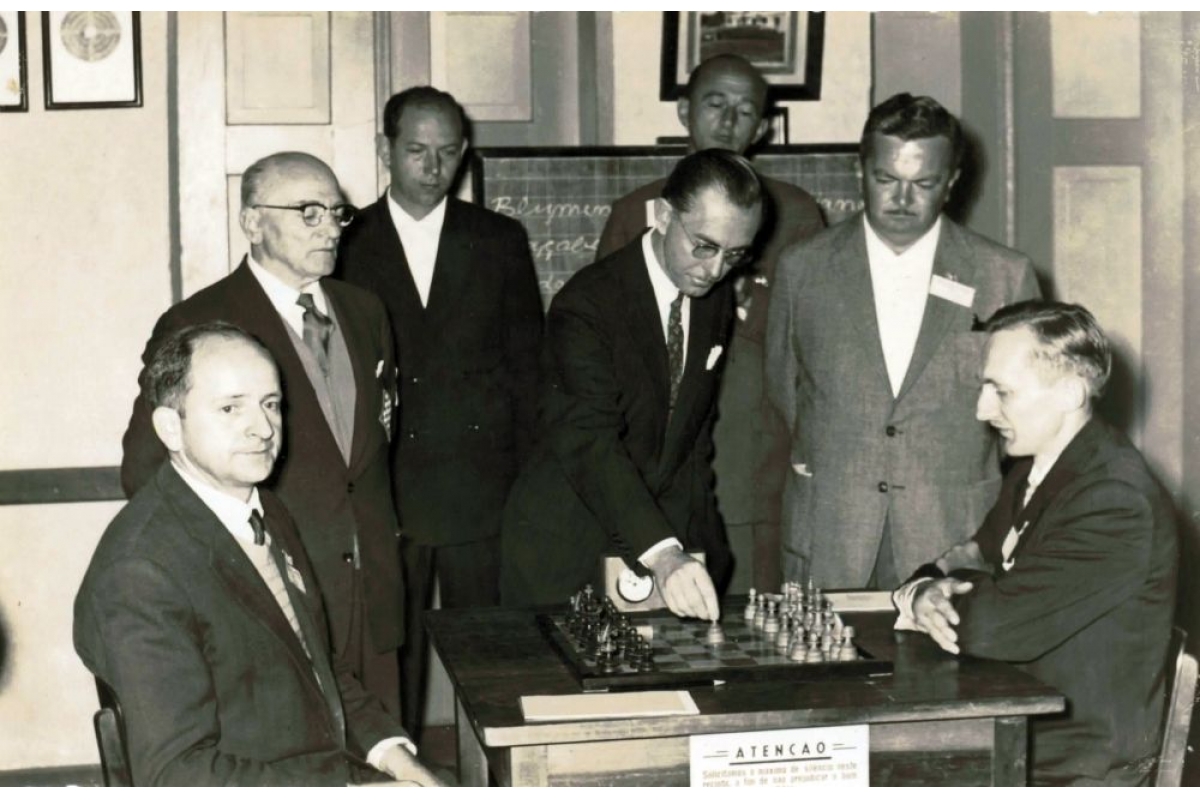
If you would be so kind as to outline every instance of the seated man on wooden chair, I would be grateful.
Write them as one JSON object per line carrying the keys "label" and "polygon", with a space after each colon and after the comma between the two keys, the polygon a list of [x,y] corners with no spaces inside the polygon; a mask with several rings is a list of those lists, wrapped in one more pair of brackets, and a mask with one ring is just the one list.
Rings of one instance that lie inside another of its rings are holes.
{"label": "seated man on wooden chair", "polygon": [[1001,310],[990,320],[976,416],[996,428],[1013,463],[995,504],[974,537],[921,568],[893,596],[900,613],[896,628],[922,630],[949,652],[1008,661],[1059,690],[1068,700],[1065,713],[1031,722],[1033,783],[1143,785],[1152,775],[1162,723],[1168,649],[1177,582],[1178,536],[1172,502],[1128,439],[1093,415],[1094,405],[1110,374],[1110,346],[1091,314],[1080,306],[1030,300]]}
{"label": "seated man on wooden chair", "polygon": [[232,324],[216,322],[180,329],[156,352],[143,375],[143,394],[153,411],[153,425],[171,457],[108,526],[94,554],[75,603],[74,642],[82,661],[119,698],[135,785],[344,785],[353,779],[392,778],[426,784],[438,782],[417,761],[403,729],[394,723],[380,701],[364,690],[344,663],[331,663],[326,618],[310,564],[287,511],[271,493],[256,486],[270,474],[280,450],[282,396],[276,363],[261,343]]}

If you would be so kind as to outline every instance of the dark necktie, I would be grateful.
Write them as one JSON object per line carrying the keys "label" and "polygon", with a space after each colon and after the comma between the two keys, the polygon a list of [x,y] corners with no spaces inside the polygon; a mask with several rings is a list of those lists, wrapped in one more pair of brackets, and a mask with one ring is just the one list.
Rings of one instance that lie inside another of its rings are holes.
{"label": "dark necktie", "polygon": [[308,293],[301,293],[296,302],[304,309],[303,320],[303,338],[305,343],[316,358],[323,373],[328,373],[329,367],[328,344],[333,323],[330,318],[316,309],[312,295]]}
{"label": "dark necktie", "polygon": [[684,369],[684,335],[682,323],[682,303],[684,295],[681,291],[671,305],[668,323],[667,347],[670,382],[669,407],[673,412],[675,406]]}
{"label": "dark necktie", "polygon": [[255,545],[261,546],[265,544],[265,527],[261,515],[257,509],[252,509],[250,520],[250,524],[254,534],[254,541]]}

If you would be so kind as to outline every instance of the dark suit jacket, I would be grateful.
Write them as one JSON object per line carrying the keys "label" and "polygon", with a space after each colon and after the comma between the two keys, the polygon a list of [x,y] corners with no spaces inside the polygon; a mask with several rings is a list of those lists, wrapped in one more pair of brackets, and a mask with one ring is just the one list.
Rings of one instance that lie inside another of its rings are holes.
{"label": "dark suit jacket", "polygon": [[[763,222],[757,237],[757,259],[747,268],[729,277],[731,281],[743,279],[738,295],[739,313],[734,322],[727,363],[717,403],[718,412],[713,434],[717,505],[726,525],[778,522],[783,484],[787,468],[787,432],[776,410],[767,402],[763,370],[766,321],[769,298],[778,258],[788,246],[804,241],[825,228],[819,205],[805,190],[789,184],[760,175],[767,197]],[[646,229],[646,202],[661,196],[665,178],[645,185],[615,202],[600,239],[597,256],[603,258],[636,238]]]}
{"label": "dark suit jacket", "polygon": [[[384,309],[376,298],[355,287],[326,278],[321,283],[342,328],[354,370],[357,392],[351,460],[347,467],[284,323],[244,261],[233,273],[166,311],[158,321],[142,356],[145,364],[168,334],[188,325],[225,319],[258,337],[273,354],[280,370],[285,402],[283,450],[267,486],[276,492],[296,519],[302,541],[314,566],[334,632],[334,645],[340,649],[350,624],[353,540],[358,535],[371,640],[378,652],[397,648],[402,641],[403,592],[398,550],[399,529],[391,495],[387,433],[381,423],[383,391],[394,392],[394,355]],[[128,496],[144,485],[167,456],[153,429],[147,404],[138,397],[123,441],[122,484]]]}
{"label": "dark suit jacket", "polygon": [[[1005,305],[1040,295],[1030,259],[943,218],[932,273],[974,290],[966,305],[929,295],[912,357],[898,395],[893,395],[884,360],[869,267],[862,213],[783,253],[777,270],[768,319],[767,374],[769,397],[783,415],[791,433],[791,462],[806,464],[811,478],[789,473],[784,512],[785,570],[789,579],[809,577],[824,587],[862,587],[870,577],[887,521],[897,576],[909,574],[928,557],[968,538],[978,528],[1001,486],[995,432],[974,417],[985,336],[976,326]],[[806,564],[810,574],[796,574]]]}
{"label": "dark suit jacket", "polygon": [[[630,562],[655,543],[674,535],[687,547],[704,548],[712,571],[718,574],[728,567],[728,548],[721,536],[712,491],[711,432],[715,403],[733,309],[732,288],[726,280],[703,298],[692,298],[685,369],[675,412],[668,417],[668,355],[640,238],[612,256],[577,272],[555,298],[549,313],[543,364],[542,439],[514,485],[505,513],[502,546],[502,601],[509,606],[561,602],[593,578],[604,551],[617,551]],[[709,370],[708,363],[718,345],[722,348]]]}
{"label": "dark suit jacket", "polygon": [[288,592],[314,662],[310,662],[275,598],[231,534],[169,464],[164,464],[109,525],[96,550],[75,602],[74,645],[87,668],[113,688],[122,705],[132,771],[137,785],[345,785],[352,773],[347,748],[361,758],[384,737],[405,735],[379,703],[360,686],[343,664],[331,665],[322,604],[307,557],[285,508],[269,491],[260,491],[268,531],[293,561],[309,591]]}
{"label": "dark suit jacket", "polygon": [[520,223],[480,207],[449,197],[427,306],[423,308],[384,197],[360,213],[339,244],[338,275],[380,296],[388,310],[396,343],[400,375],[400,429],[394,464],[396,495],[405,536],[418,544],[441,545],[462,543],[498,536],[500,515],[520,458],[528,453],[536,421],[537,361],[543,322],[541,302],[527,237]]}
{"label": "dark suit jacket", "polygon": [[[1122,434],[1093,418],[1066,448],[1023,510],[1013,518],[1033,459],[1018,461],[1007,476],[997,502],[974,538],[992,572],[954,573],[975,583],[972,591],[957,598],[959,643],[965,654],[1011,662],[1061,691],[1069,703],[1066,714],[1032,720],[1032,760],[1034,781],[1042,783],[1086,782],[1135,783],[1149,777],[1161,730],[1169,642],[1177,581],[1178,537],[1171,499],[1151,475],[1140,454]],[[1003,540],[1012,526],[1027,526],[1012,555],[1015,564],[1007,573],[1001,568]],[[926,566],[917,575],[941,575],[935,567]]]}

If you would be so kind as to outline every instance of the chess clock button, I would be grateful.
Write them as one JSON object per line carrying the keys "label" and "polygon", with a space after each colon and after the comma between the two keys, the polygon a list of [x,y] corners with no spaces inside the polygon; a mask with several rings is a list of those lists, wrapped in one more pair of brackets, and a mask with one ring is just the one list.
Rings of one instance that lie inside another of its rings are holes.
{"label": "chess clock button", "polygon": [[619,573],[616,582],[616,587],[619,595],[626,601],[632,603],[638,603],[647,599],[653,593],[654,583],[652,576],[639,576],[630,569],[626,568]]}

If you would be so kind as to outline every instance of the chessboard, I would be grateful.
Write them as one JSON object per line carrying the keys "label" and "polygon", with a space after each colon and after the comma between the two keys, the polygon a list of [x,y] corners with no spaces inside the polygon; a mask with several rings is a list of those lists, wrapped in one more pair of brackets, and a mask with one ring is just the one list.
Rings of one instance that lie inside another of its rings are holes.
{"label": "chessboard", "polygon": [[819,592],[808,593],[786,585],[783,593],[730,597],[724,601],[719,629],[705,621],[679,618],[667,610],[621,613],[608,600],[598,598],[586,589],[571,599],[567,612],[538,615],[538,625],[585,690],[626,689],[710,684],[714,681],[805,680],[827,675],[890,674],[893,663],[877,658],[854,639],[854,632],[830,608]]}

